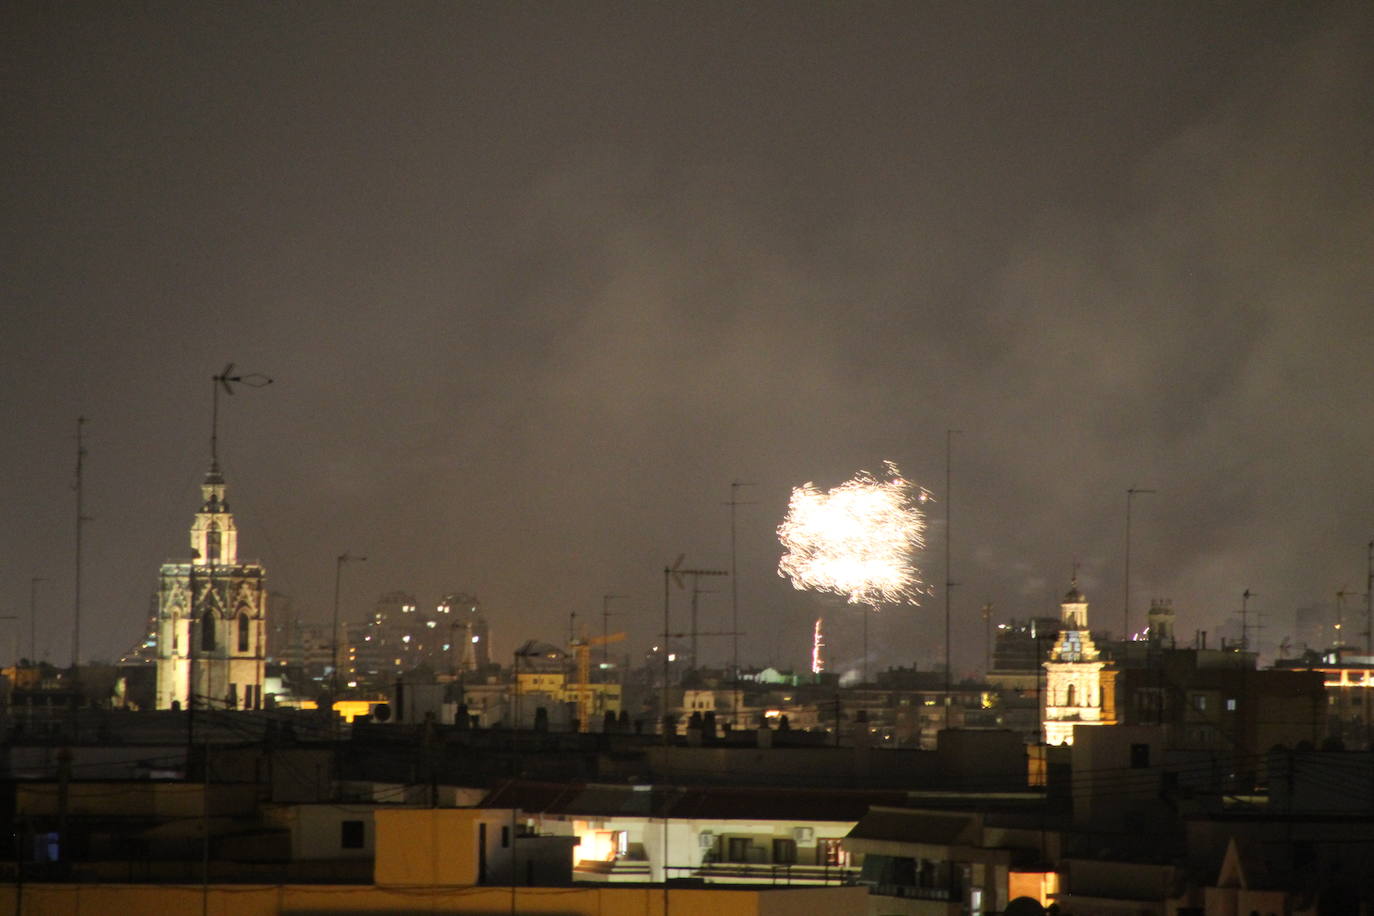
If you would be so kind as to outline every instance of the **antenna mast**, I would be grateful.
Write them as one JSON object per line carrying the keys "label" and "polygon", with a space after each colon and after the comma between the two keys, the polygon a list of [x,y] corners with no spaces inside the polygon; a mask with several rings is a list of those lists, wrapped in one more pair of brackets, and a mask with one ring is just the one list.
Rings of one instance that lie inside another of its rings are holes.
{"label": "antenna mast", "polygon": [[602,599],[602,621],[603,625],[602,644],[602,675],[603,679],[608,676],[609,666],[609,635],[608,618],[614,613],[609,610],[610,602],[615,599],[621,599],[629,596],[618,594],[603,594]]}
{"label": "antenna mast", "polygon": [[[951,569],[952,541],[952,436],[961,430],[946,429],[945,497],[946,518],[945,583],[945,619],[944,650],[945,660],[944,723],[945,730],[950,728],[952,680],[951,641],[951,591],[956,583],[952,580]],[[865,658],[865,676],[867,671],[867,658]]]}
{"label": "antenna mast", "polygon": [[1135,487],[1127,488],[1125,547],[1125,566],[1123,592],[1123,628],[1122,641],[1127,642],[1131,640],[1130,620],[1130,578],[1131,556],[1131,511],[1133,497],[1138,494],[1155,494],[1155,490]]}
{"label": "antenna mast", "polygon": [[76,526],[74,588],[74,615],[72,657],[72,664],[74,672],[79,668],[81,620],[83,527],[85,522],[90,520],[84,513],[84,459],[87,453],[84,444],[84,426],[87,421],[84,416],[77,418],[77,448],[75,482],[76,504]]}
{"label": "antenna mast", "polygon": [[728,505],[730,509],[731,533],[730,545],[731,555],[731,566],[730,570],[733,642],[732,649],[733,680],[739,681],[739,665],[737,563],[736,507],[742,505],[753,505],[753,502],[742,502],[738,500],[739,487],[751,486],[755,484],[734,480],[731,484],[731,497]]}
{"label": "antenna mast", "polygon": [[1247,588],[1242,594],[1241,623],[1242,621],[1242,635],[1240,648],[1242,653],[1248,650],[1248,634],[1249,630],[1248,617],[1248,600],[1258,595]]}

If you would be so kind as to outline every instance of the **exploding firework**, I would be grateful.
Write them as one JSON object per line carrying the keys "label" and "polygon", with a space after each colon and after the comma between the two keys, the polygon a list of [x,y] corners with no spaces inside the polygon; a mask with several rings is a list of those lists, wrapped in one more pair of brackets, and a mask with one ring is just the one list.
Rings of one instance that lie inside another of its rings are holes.
{"label": "exploding firework", "polygon": [[884,603],[915,603],[923,585],[914,562],[914,552],[924,546],[925,516],[918,506],[929,498],[929,494],[903,478],[893,462],[885,462],[885,473],[880,478],[866,471],[824,493],[811,482],[793,489],[786,518],[777,530],[785,552],[778,565],[779,575],[790,579],[795,589],[826,591],[844,596],[851,603],[876,607]]}

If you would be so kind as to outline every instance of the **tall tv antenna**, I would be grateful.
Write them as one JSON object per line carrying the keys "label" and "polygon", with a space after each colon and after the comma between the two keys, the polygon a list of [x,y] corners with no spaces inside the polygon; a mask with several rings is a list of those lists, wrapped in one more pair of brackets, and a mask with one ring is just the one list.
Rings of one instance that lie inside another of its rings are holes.
{"label": "tall tv antenna", "polygon": [[1127,489],[1126,513],[1125,548],[1125,564],[1123,590],[1123,628],[1122,641],[1127,642],[1131,640],[1132,635],[1130,627],[1130,583],[1131,561],[1131,525],[1133,496],[1141,494],[1156,494],[1155,489],[1140,488],[1132,486]]}
{"label": "tall tv antenna", "polygon": [[732,642],[732,680],[739,681],[738,596],[736,512],[737,507],[743,505],[755,505],[753,501],[739,501],[738,496],[739,487],[754,486],[754,484],[734,479],[731,484],[731,493],[730,500],[727,504],[730,508],[731,536],[730,540],[731,562],[730,576],[731,590],[731,605],[732,615],[731,628],[734,634]]}
{"label": "tall tv antenna", "polygon": [[75,475],[76,513],[75,561],[74,578],[74,615],[72,639],[72,665],[74,673],[79,672],[82,595],[82,556],[84,523],[92,519],[84,514],[84,460],[87,454],[84,444],[84,425],[88,422],[85,416],[77,417],[77,442]]}

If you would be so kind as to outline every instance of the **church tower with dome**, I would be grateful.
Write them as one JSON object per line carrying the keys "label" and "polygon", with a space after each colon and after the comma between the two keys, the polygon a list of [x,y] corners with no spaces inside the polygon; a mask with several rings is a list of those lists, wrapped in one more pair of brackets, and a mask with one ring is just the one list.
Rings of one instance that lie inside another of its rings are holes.
{"label": "church tower with dome", "polygon": [[1075,727],[1116,724],[1115,668],[1102,659],[1089,630],[1087,621],[1088,601],[1078,589],[1076,574],[1061,604],[1061,629],[1047,661],[1043,663],[1046,670],[1046,686],[1043,697],[1044,742],[1051,745],[1072,745]]}
{"label": "church tower with dome", "polygon": [[186,709],[193,696],[195,707],[223,709],[262,709],[266,648],[266,592],[263,566],[239,561],[236,525],[225,496],[225,482],[217,462],[213,461],[201,487],[202,504],[190,528],[190,547],[186,559],[161,565],[156,629],[158,709]]}

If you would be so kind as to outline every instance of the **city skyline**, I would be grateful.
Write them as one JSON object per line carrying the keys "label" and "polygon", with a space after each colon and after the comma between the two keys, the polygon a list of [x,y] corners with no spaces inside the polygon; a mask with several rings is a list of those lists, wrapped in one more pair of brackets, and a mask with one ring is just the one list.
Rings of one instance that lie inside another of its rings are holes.
{"label": "city skyline", "polygon": [[[1296,609],[1363,590],[1374,503],[1368,476],[1374,171],[1367,87],[1374,83],[1374,13],[1361,4],[1098,7],[1086,5],[752,8],[463,6],[188,8],[18,3],[0,12],[13,89],[1,102],[8,131],[4,253],[8,270],[0,550],[0,604],[25,627],[36,576],[40,655],[68,659],[74,599],[76,417],[86,416],[81,656],[115,658],[141,633],[160,564],[180,557],[210,454],[210,378],[229,361],[276,383],[219,399],[219,454],[247,556],[310,622],[328,623],[337,555],[367,554],[344,572],[344,617],[355,620],[383,592],[476,593],[501,644],[561,639],[572,611],[598,629],[603,594],[619,594],[612,626],[644,649],[661,629],[663,568],[684,552],[694,567],[729,568],[731,482],[743,481],[737,509],[741,659],[804,667],[819,612],[834,650],[847,639],[839,602],[795,591],[777,575],[777,532],[793,486],[830,487],[890,460],[933,495],[920,569],[935,590],[918,606],[873,617],[877,665],[940,660],[947,511],[951,513],[955,669],[982,663],[985,602],[1004,618],[1053,613],[1077,562],[1094,629],[1120,630],[1129,488],[1156,490],[1132,503],[1130,608],[1140,622],[1152,597],[1173,599],[1181,641],[1236,614],[1248,589],[1272,647]],[[731,619],[727,584],[700,599],[714,629]],[[729,640],[703,641],[706,659],[727,661]],[[674,628],[686,624],[687,593],[673,593]]]}

